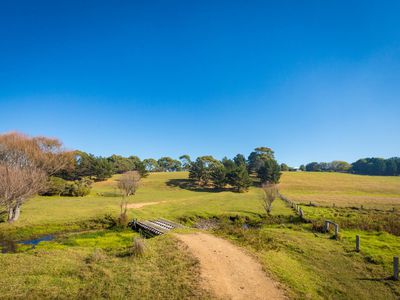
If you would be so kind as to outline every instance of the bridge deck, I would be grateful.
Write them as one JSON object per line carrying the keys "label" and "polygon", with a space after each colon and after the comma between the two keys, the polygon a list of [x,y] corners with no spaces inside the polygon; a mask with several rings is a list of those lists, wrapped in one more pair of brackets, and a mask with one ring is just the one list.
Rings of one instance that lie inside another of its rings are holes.
{"label": "bridge deck", "polygon": [[181,228],[185,227],[180,224],[161,218],[158,219],[141,221],[133,220],[133,221],[129,223],[129,225],[132,229],[140,232],[148,236],[153,236],[160,235],[166,233],[171,230],[177,228]]}

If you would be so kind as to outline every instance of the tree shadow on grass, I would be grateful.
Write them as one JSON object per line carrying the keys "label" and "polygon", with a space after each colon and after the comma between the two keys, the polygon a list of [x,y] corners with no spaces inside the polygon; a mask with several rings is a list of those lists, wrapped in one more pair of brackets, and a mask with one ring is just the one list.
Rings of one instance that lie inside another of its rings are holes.
{"label": "tree shadow on grass", "polygon": [[121,197],[122,195],[122,193],[118,192],[101,192],[103,193],[98,192],[97,195],[97,196],[106,197]]}
{"label": "tree shadow on grass", "polygon": [[197,185],[195,181],[190,179],[171,179],[166,182],[166,186],[173,187],[179,187],[179,188],[197,192],[202,192],[215,193],[227,191],[231,191],[231,189],[226,188],[222,189],[212,188],[214,187],[201,186]]}

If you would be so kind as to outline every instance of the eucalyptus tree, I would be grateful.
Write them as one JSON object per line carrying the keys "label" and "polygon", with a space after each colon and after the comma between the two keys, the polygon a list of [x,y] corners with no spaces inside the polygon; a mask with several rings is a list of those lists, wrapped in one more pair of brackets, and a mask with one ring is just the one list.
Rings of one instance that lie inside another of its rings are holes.
{"label": "eucalyptus tree", "polygon": [[191,163],[192,163],[191,159],[189,155],[186,154],[179,157],[180,162],[181,160],[182,168],[183,170],[188,171],[190,168]]}

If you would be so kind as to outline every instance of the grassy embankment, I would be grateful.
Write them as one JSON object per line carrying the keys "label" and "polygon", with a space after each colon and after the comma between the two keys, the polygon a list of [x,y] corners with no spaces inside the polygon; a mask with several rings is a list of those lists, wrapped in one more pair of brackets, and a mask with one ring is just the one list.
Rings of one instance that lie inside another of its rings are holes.
{"label": "grassy embankment", "polygon": [[[288,287],[288,292],[293,298],[394,299],[400,296],[399,284],[385,279],[391,272],[391,258],[398,253],[400,238],[385,232],[341,229],[341,241],[332,240],[329,234],[313,232],[310,224],[290,224],[287,217],[293,213],[282,201],[274,202],[273,219],[281,224],[261,225],[261,228],[243,229],[240,222],[260,224],[262,213],[259,189],[255,188],[244,194],[195,190],[189,187],[186,173],[162,173],[152,175],[143,180],[143,185],[131,202],[164,202],[136,210],[130,210],[131,217],[143,218],[158,217],[186,220],[189,225],[197,217],[205,218],[224,215],[243,216],[232,222],[225,218],[220,218],[222,226],[214,232],[234,241],[256,255],[270,274]],[[26,250],[21,253],[0,255],[0,265],[5,273],[13,275],[0,278],[0,297],[9,297],[17,290],[17,296],[30,295],[37,298],[54,295],[83,297],[109,297],[156,298],[208,297],[205,291],[201,290],[196,279],[198,270],[195,260],[171,235],[146,240],[148,251],[144,258],[124,256],[135,233],[128,231],[97,230],[92,232],[68,235],[52,242],[43,242],[34,250]],[[101,227],[98,221],[105,213],[118,214],[119,197],[115,197],[114,181],[110,181],[96,184],[91,195],[85,198],[39,197],[25,204],[21,219],[16,225],[0,224],[2,234],[18,237],[68,230],[80,230]],[[284,173],[280,191],[295,201],[332,205],[332,198],[337,206],[351,206],[363,204],[361,195],[366,195],[366,207],[371,204],[383,209],[396,205],[396,191],[400,178],[383,177],[383,183],[369,194],[370,187],[364,189],[365,177],[342,174],[306,173]],[[325,218],[324,214],[334,213],[327,207],[304,207],[310,215],[314,209],[316,219]],[[354,234],[361,234],[362,246],[361,254],[354,252]],[[358,211],[340,208],[352,212],[358,217]],[[168,287],[167,280],[175,283]],[[354,189],[348,186],[354,181]],[[362,210],[368,215],[370,210]],[[373,197],[377,203],[370,202]]]}

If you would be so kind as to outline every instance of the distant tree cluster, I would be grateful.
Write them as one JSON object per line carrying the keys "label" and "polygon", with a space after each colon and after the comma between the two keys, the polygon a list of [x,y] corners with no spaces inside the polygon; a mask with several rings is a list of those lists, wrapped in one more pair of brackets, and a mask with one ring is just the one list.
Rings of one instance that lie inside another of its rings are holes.
{"label": "distant tree cluster", "polygon": [[281,171],[286,171],[293,172],[297,171],[297,169],[289,166],[287,164],[283,163],[281,163],[280,167]]}
{"label": "distant tree cluster", "polygon": [[348,163],[344,161],[340,161],[336,160],[338,161],[326,162],[319,162],[321,163],[316,162],[312,162],[300,168],[306,171],[313,172],[347,172],[351,169],[351,165]]}
{"label": "distant tree cluster", "polygon": [[233,159],[224,158],[220,161],[210,156],[206,156],[198,157],[195,161],[190,164],[189,171],[189,178],[196,182],[200,186],[212,186],[217,189],[223,189],[227,187],[233,188],[236,192],[246,192],[252,183],[251,174],[255,175],[260,179],[261,183],[268,183],[273,184],[278,183],[281,176],[280,167],[274,157],[274,153],[270,148],[264,147],[259,147],[246,158],[241,154],[236,155]]}
{"label": "distant tree cluster", "polygon": [[115,154],[108,157],[95,156],[91,154],[81,151],[74,151],[72,155],[73,159],[72,167],[63,169],[50,178],[48,182],[48,188],[40,193],[43,195],[80,196],[90,193],[90,183],[94,181],[103,181],[115,174],[124,174],[127,172],[135,171],[139,173],[140,177],[146,177],[151,172],[165,172],[188,171],[192,162],[189,155],[183,155],[177,160],[170,157],[162,157],[158,160],[150,158],[142,160],[136,156],[123,157]]}
{"label": "distant tree cluster", "polygon": [[377,158],[366,158],[360,159],[355,162],[351,164],[344,161],[333,161],[329,163],[322,162],[320,163],[316,162],[312,162],[304,166],[305,165],[300,166],[300,170],[304,171],[313,172],[339,172],[366,175],[392,176],[396,176],[400,175],[400,157],[394,157],[389,159]]}
{"label": "distant tree cluster", "polygon": [[370,175],[393,176],[400,176],[400,157],[394,157],[389,159],[375,158],[366,158],[358,160],[352,164],[351,172],[357,174]]}
{"label": "distant tree cluster", "polygon": [[161,158],[157,160],[152,158],[144,159],[143,162],[146,171],[151,172],[169,172],[184,171],[188,171],[190,167],[192,162],[190,156],[186,154],[179,157],[179,160],[174,159],[170,157],[161,157]]}
{"label": "distant tree cluster", "polygon": [[113,155],[109,157],[97,157],[91,154],[86,153],[82,151],[74,151],[74,167],[69,170],[65,170],[57,174],[57,176],[66,180],[79,180],[85,177],[89,177],[95,181],[100,181],[108,179],[114,174],[121,174],[130,171],[138,171],[142,176],[146,176],[148,173],[143,162],[136,156],[125,157],[118,155]]}

